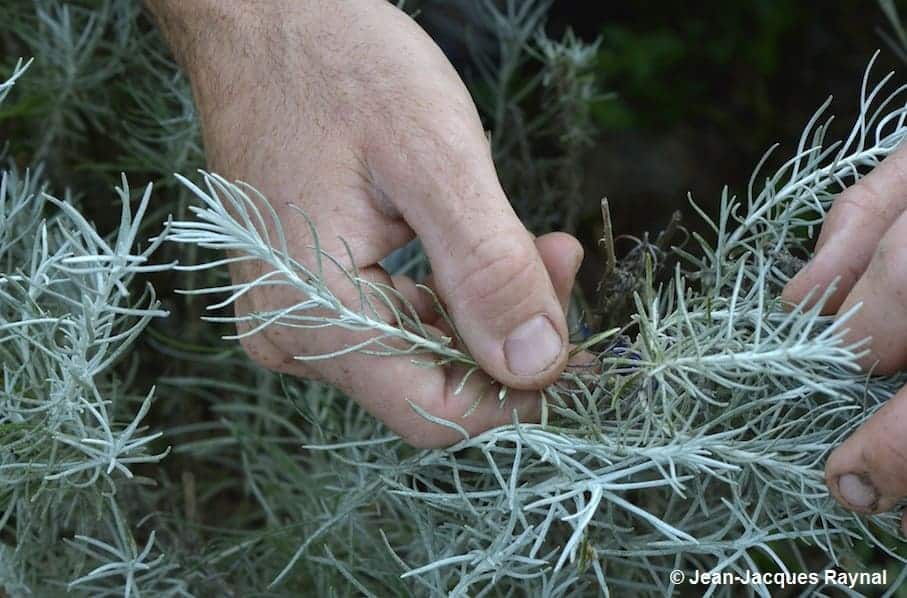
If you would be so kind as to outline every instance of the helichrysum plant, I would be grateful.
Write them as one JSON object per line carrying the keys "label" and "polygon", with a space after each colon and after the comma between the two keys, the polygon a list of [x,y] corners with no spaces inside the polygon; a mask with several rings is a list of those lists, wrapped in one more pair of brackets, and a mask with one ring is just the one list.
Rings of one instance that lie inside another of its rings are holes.
{"label": "helichrysum plant", "polygon": [[[158,242],[137,250],[139,228],[152,193],[149,186],[133,211],[125,178],[119,191],[120,228],[106,239],[82,216],[74,199],[58,199],[47,192],[40,169],[22,172],[11,166],[0,174],[0,361],[4,386],[0,392],[0,526],[6,540],[0,547],[0,569],[5,589],[15,595],[50,589],[84,588],[96,595],[137,591],[138,585],[161,589],[173,585],[169,580],[157,587],[163,558],[150,535],[144,546],[138,546],[119,506],[124,487],[139,482],[135,467],[160,462],[168,448],[157,446],[161,433],[149,431],[143,421],[153,401],[155,388],[139,389],[112,371],[151,319],[164,316],[151,286],[135,288],[133,277],[167,267],[149,262]],[[0,88],[1,100],[25,69],[21,64]],[[117,577],[117,584],[108,583],[108,577]]]}
{"label": "helichrysum plant", "polygon": [[[476,74],[474,86],[477,103],[488,124],[493,153],[501,168],[502,181],[520,216],[538,231],[545,232],[555,228],[575,232],[582,209],[583,155],[595,139],[597,128],[591,116],[591,109],[596,103],[610,99],[612,95],[604,92],[593,72],[601,39],[587,44],[568,30],[561,39],[552,39],[545,32],[544,21],[552,0],[496,3],[489,0],[460,3],[470,6],[473,20],[481,30],[473,35],[473,52]],[[481,50],[480,41],[492,46],[494,53]]]}
{"label": "helichrysum plant", "polygon": [[[286,252],[282,229],[266,199],[244,184],[194,169],[202,159],[187,85],[131,1],[12,1],[0,9],[0,37],[37,58],[9,65],[11,77],[0,86],[1,118],[28,139],[10,139],[0,181],[0,535],[0,585],[8,595],[164,596],[333,595],[663,595],[671,592],[670,571],[858,570],[868,547],[898,563],[904,557],[895,514],[860,517],[838,508],[823,485],[825,455],[905,382],[905,376],[867,378],[854,364],[863,347],[841,341],[848,319],[820,316],[820,307],[785,309],[778,297],[836,194],[884,158],[907,136],[905,89],[867,75],[860,89],[861,109],[850,132],[837,142],[828,139],[827,105],[810,121],[790,157],[772,172],[759,165],[744,196],[723,195],[717,217],[700,213],[715,235],[668,251],[642,240],[623,269],[637,277],[630,318],[616,327],[589,331],[580,342],[597,356],[598,368],[570,368],[546,392],[543,422],[515,422],[437,451],[414,451],[334,389],[254,369],[237,346],[230,307],[238,295],[260,284],[292,285],[306,299],[283,310],[246,315],[251,331],[269,326],[337,326],[377,332],[376,341],[347,350],[408,353],[414,360],[475,364],[453,339],[432,336],[392,289],[357,279],[363,302],[354,307],[341,304],[325,284],[317,264],[337,260],[313,243],[312,269]],[[540,36],[545,2],[508,2],[504,10],[482,3],[502,44],[498,62],[484,62],[481,102],[490,121],[495,152],[506,185],[554,194],[558,169],[544,165],[534,180],[512,175],[531,163],[534,135],[550,140],[553,123],[578,121],[561,151],[578,151],[594,131],[581,125],[585,105],[598,96],[586,73],[592,51],[569,36],[559,43]],[[115,202],[94,196],[109,173],[131,166],[163,184],[132,190],[119,178]],[[128,68],[133,82],[99,104],[85,105],[97,82],[87,71],[97,62],[106,81]],[[81,143],[99,122],[116,131],[121,157],[92,155]],[[523,94],[562,94],[540,129],[524,122]],[[267,262],[271,270],[260,279],[233,285],[223,268],[231,259]],[[546,64],[523,88],[517,74],[532,59]],[[48,101],[48,83],[67,84],[67,96]],[[394,311],[391,323],[373,317],[378,304]],[[533,227],[556,226],[546,208]],[[86,165],[64,147],[79,148],[94,160]],[[739,586],[714,586],[716,595],[737,595]],[[891,567],[889,583],[900,586],[899,570]],[[756,585],[746,590],[767,596],[770,588]],[[454,425],[419,411],[439,426]]]}
{"label": "helichrysum plant", "polygon": [[[547,418],[540,424],[519,422],[464,440],[451,449],[409,454],[386,434],[346,436],[306,447],[373,471],[374,489],[362,498],[361,509],[373,510],[402,577],[426,593],[463,595],[519,589],[533,595],[571,595],[579,590],[671,592],[668,572],[673,569],[745,572],[799,566],[804,545],[819,548],[830,567],[849,563],[855,546],[868,542],[897,558],[898,519],[893,513],[863,518],[840,509],[829,496],[823,481],[824,456],[898,388],[903,379],[869,379],[854,365],[862,347],[841,341],[848,314],[835,320],[820,314],[822,300],[810,309],[785,309],[777,295],[796,270],[797,258],[839,190],[889,154],[907,135],[904,87],[885,93],[891,75],[874,84],[867,75],[862,87],[862,111],[844,141],[826,141],[825,107],[810,121],[792,157],[772,174],[757,170],[743,200],[725,193],[717,220],[702,214],[717,235],[714,244],[699,237],[697,251],[678,250],[682,258],[670,283],[656,288],[649,279],[635,299],[636,313],[624,329],[592,335],[603,373],[569,370],[545,394]],[[415,360],[426,354],[469,363],[469,359],[444,340],[429,337],[409,310],[396,309],[394,327],[368,317],[370,301],[391,307],[390,290],[358,280],[366,309],[352,314],[335,300],[318,273],[301,266],[284,248],[278,221],[269,215],[267,202],[246,186],[204,173],[204,188],[185,181],[201,201],[193,220],[172,222],[168,240],[227,250],[273,267],[262,279],[233,286],[219,308],[258,284],[291,284],[308,299],[284,310],[245,316],[259,326],[340,326],[371,329],[382,333],[373,344],[348,349],[387,352],[384,338],[403,339]],[[313,545],[306,538],[277,583]],[[391,538],[401,517],[415,532]],[[313,308],[333,308],[336,317],[313,316]],[[357,580],[365,588],[375,574],[362,570]],[[316,241],[311,251],[327,261]],[[421,413],[439,425],[455,425]]]}

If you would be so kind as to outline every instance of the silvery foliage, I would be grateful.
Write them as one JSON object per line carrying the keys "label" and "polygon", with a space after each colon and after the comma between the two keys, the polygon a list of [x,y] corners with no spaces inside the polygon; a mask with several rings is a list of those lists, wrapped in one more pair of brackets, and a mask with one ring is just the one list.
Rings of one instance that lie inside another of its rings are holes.
{"label": "silvery foliage", "polygon": [[[154,531],[139,548],[117,505],[123,484],[143,482],[134,471],[137,465],[158,463],[169,451],[160,441],[161,432],[151,432],[142,424],[155,396],[153,387],[136,396],[127,377],[114,373],[114,365],[124,360],[133,343],[152,318],[165,316],[149,284],[139,296],[129,292],[135,277],[170,267],[149,263],[158,242],[137,250],[140,225],[149,204],[151,187],[146,188],[134,210],[125,177],[117,191],[120,213],[119,229],[107,239],[99,235],[71,197],[60,199],[47,193],[40,165],[22,173],[12,163],[0,173],[0,363],[3,385],[0,393],[0,525],[5,540],[0,545],[0,584],[12,595],[66,590],[61,580],[71,579],[68,588],[92,595],[140,595],[139,588],[167,593],[181,585],[165,579],[168,568],[154,542]],[[1,101],[28,66],[19,61],[10,79],[0,86]]]}
{"label": "silvery foliage", "polygon": [[[758,164],[743,199],[724,191],[717,220],[699,211],[717,236],[714,243],[697,236],[698,252],[676,249],[683,259],[670,283],[655,288],[650,279],[636,298],[636,315],[623,330],[601,331],[585,344],[598,353],[601,373],[569,368],[544,394],[545,416],[541,423],[518,422],[469,438],[448,449],[410,453],[380,427],[360,428],[358,410],[346,410],[335,442],[308,442],[307,450],[335,457],[340,465],[322,477],[346,502],[318,517],[325,524],[301,539],[298,550],[272,582],[277,587],[294,568],[314,559],[336,569],[361,592],[378,592],[387,579],[352,555],[337,557],[328,545],[320,557],[314,548],[329,534],[379,529],[382,543],[411,591],[431,595],[484,595],[488,593],[563,596],[586,592],[667,594],[673,590],[668,574],[671,569],[745,572],[804,565],[804,546],[820,550],[830,566],[843,566],[865,542],[899,562],[899,516],[889,513],[865,518],[843,510],[830,497],[823,480],[824,457],[904,383],[905,376],[868,378],[855,364],[864,346],[842,341],[850,312],[835,320],[819,313],[827,294],[812,308],[782,306],[778,293],[796,270],[794,257],[815,234],[835,196],[892,152],[907,135],[907,86],[891,87],[892,73],[873,84],[868,68],[861,89],[860,113],[846,138],[828,141],[827,101],[809,122],[792,156],[772,173],[762,168],[774,149]],[[392,290],[347,274],[360,291],[358,306],[343,306],[324,284],[318,264],[337,259],[322,252],[314,230],[310,256],[289,256],[279,222],[265,200],[247,185],[204,172],[202,186],[183,180],[202,203],[190,209],[196,218],[169,223],[168,241],[232,251],[230,256],[186,268],[214,268],[238,260],[260,260],[269,266],[259,279],[195,291],[228,294],[212,308],[228,307],[242,294],[272,285],[291,285],[307,299],[282,309],[244,316],[251,328],[332,326],[375,331],[374,341],[342,350],[405,353],[417,360],[473,363],[451,340],[426,334],[415,314]],[[378,306],[391,309],[396,319],[390,325],[377,318]],[[713,586],[714,595],[732,595],[740,586]],[[770,587],[753,586],[750,591],[769,596]]]}
{"label": "silvery foliage", "polygon": [[40,88],[43,104],[39,109],[44,113],[41,131],[34,138],[35,155],[57,160],[62,145],[84,138],[89,128],[103,128],[102,123],[111,119],[112,112],[106,97],[113,82],[125,72],[124,58],[134,46],[134,40],[140,34],[132,27],[141,8],[139,3],[116,0],[104,0],[83,5],[57,0],[36,0],[32,2],[12,0],[4,4],[0,17],[9,22],[4,27],[16,30],[22,46],[18,48],[21,54],[39,57],[29,78]]}
{"label": "silvery foliage", "polygon": [[[589,112],[592,104],[614,97],[598,88],[599,82],[590,74],[595,64],[601,39],[586,43],[568,30],[560,40],[550,38],[545,30],[545,22],[552,0],[535,0],[526,2],[482,0],[467,3],[474,29],[470,30],[472,57],[475,65],[476,101],[487,122],[494,157],[499,165],[503,185],[521,218],[532,224],[536,232],[546,232],[554,228],[574,233],[583,204],[583,152],[594,140],[597,130]],[[553,156],[550,147],[558,148]]]}
{"label": "silvery foliage", "polygon": [[892,0],[878,0],[878,4],[889,23],[891,29],[890,33],[880,29],[879,34],[889,47],[897,56],[902,61],[907,62],[907,32],[901,19],[896,3]]}
{"label": "silvery foliage", "polygon": [[[4,172],[1,261],[15,304],[2,298],[4,384],[0,447],[4,533],[0,551],[0,583],[9,595],[101,595],[447,595],[595,593],[606,584],[611,593],[664,594],[669,568],[757,569],[774,553],[788,566],[801,565],[820,549],[832,564],[860,546],[894,546],[895,517],[858,518],[837,508],[822,485],[821,466],[826,453],[898,387],[902,379],[864,379],[852,365],[856,348],[835,343],[839,327],[812,311],[787,317],[777,302],[777,290],[792,270],[790,256],[817,225],[835,192],[890,152],[903,133],[902,102],[896,98],[877,113],[885,98],[881,92],[865,103],[853,137],[837,147],[824,143],[825,122],[812,122],[794,160],[779,174],[755,177],[747,199],[724,198],[715,245],[703,241],[704,256],[690,257],[672,285],[640,294],[636,328],[597,337],[604,376],[573,370],[547,392],[547,425],[516,425],[495,430],[445,451],[412,451],[337,391],[253,369],[235,346],[214,346],[208,338],[168,339],[155,330],[149,342],[186,373],[157,379],[157,397],[132,368],[100,367],[130,364],[126,345],[149,315],[160,313],[149,290],[143,301],[121,295],[148,264],[148,251],[131,248],[146,196],[110,238],[90,234],[86,219],[43,194],[50,168]],[[55,152],[89,125],[109,128],[126,116],[122,139],[136,168],[188,172],[200,162],[198,131],[186,83],[165,56],[149,51],[133,0],[11,0],[0,7],[0,29],[7,31],[6,15],[28,15],[26,55],[54,54],[28,74],[47,90],[49,131],[34,135],[37,159],[56,165]],[[316,302],[339,307],[317,278],[300,278],[298,265],[280,254],[279,236],[238,219],[211,243],[245,245],[288,268],[269,280],[307,284]],[[184,199],[197,191],[214,202],[200,207],[218,218],[224,201],[260,201],[253,191],[211,176],[206,184],[169,189],[161,208],[188,222]],[[487,22],[517,60],[537,30],[520,19],[535,16],[528,3],[480,3],[506,17]],[[450,360],[471,360],[448,340],[424,337],[402,311],[406,334],[379,327],[392,338],[413,341],[413,357],[439,350]],[[108,93],[121,72],[153,71],[155,81],[131,79],[140,111],[114,115]],[[492,143],[519,132],[514,143],[496,145],[496,157],[525,156],[519,138],[528,131],[517,119],[493,127]],[[223,270],[185,274],[185,285],[223,286]],[[197,221],[163,236],[184,235],[185,250],[205,241]],[[339,309],[334,324],[368,327],[368,316]],[[199,403],[209,412],[202,421],[172,417]],[[55,375],[69,381],[74,394],[48,394]],[[534,171],[523,168],[512,180],[537,190]],[[90,299],[110,282],[112,309]],[[166,443],[142,423],[167,421]],[[101,324],[93,336],[80,336],[89,320]],[[379,290],[362,287],[371,301],[384,301]],[[271,313],[294,325],[315,321]],[[23,342],[25,332],[37,334],[42,345]],[[198,254],[188,252],[180,261],[198,265]],[[158,462],[170,442],[176,455]],[[45,466],[61,475],[45,481]],[[92,33],[105,22],[108,36]],[[13,382],[32,384],[32,395]],[[501,114],[513,116],[501,97]]]}

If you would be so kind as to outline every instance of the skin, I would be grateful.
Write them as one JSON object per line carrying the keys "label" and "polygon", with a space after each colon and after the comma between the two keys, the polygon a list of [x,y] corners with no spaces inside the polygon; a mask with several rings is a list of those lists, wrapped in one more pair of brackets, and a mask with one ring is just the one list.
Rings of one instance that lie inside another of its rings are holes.
{"label": "skin", "polygon": [[[414,446],[443,446],[458,440],[457,434],[424,421],[408,406],[407,398],[433,415],[457,422],[473,434],[511,421],[513,408],[523,422],[540,416],[536,390],[554,381],[567,364],[566,327],[563,310],[583,253],[575,238],[557,233],[534,239],[515,216],[499,184],[477,112],[466,89],[442,53],[412,20],[383,0],[215,1],[147,0],[174,51],[192,80],[210,169],[259,187],[279,212],[295,258],[311,264],[307,225],[287,204],[300,205],[314,220],[327,252],[344,257],[341,235],[350,243],[354,264],[364,276],[396,286],[418,309],[424,320],[444,328],[412,280],[386,275],[377,262],[417,234],[422,240],[434,270],[434,287],[447,306],[470,351],[489,375],[472,377],[460,395],[453,394],[463,372],[448,368],[417,369],[407,358],[375,357],[358,354],[303,365],[292,356],[329,352],[365,339],[359,334],[272,328],[243,340],[244,349],[263,367],[336,384]],[[814,259],[784,288],[783,299],[799,304],[813,288],[823,290],[838,279],[826,313],[842,312],[859,302],[864,306],[849,323],[848,341],[871,337],[871,352],[861,365],[882,374],[907,367],[907,149],[902,147],[836,201],[822,229]],[[826,466],[827,483],[834,497],[845,507],[868,514],[888,510],[907,493],[907,392],[905,388],[831,455]],[[249,292],[237,306],[238,314],[290,305],[301,298],[274,288]],[[499,382],[516,389],[503,410],[492,397],[464,418],[475,397],[497,391]],[[326,272],[332,290],[352,306],[357,299],[338,271]],[[555,343],[538,338],[539,326],[519,332],[520,324],[544,316],[554,329]],[[513,368],[504,341],[516,329],[523,368]],[[263,266],[245,264],[231,271],[237,282],[261,275]]]}
{"label": "skin", "polygon": [[[409,400],[432,415],[456,422],[472,434],[512,421],[514,409],[522,422],[539,419],[539,389],[553,382],[567,365],[569,347],[564,309],[583,253],[577,240],[559,232],[535,239],[516,217],[501,187],[491,159],[489,145],[470,95],[443,53],[410,17],[383,0],[216,1],[148,0],[148,4],[191,82],[201,122],[209,169],[230,178],[243,180],[258,188],[278,211],[294,258],[313,265],[307,222],[289,204],[301,207],[314,221],[324,250],[369,279],[393,285],[418,309],[423,320],[443,330],[427,294],[408,278],[388,276],[378,261],[418,235],[433,267],[432,285],[447,307],[468,349],[487,375],[472,375],[460,394],[453,394],[464,372],[451,367],[417,368],[408,357],[377,357],[360,354],[302,363],[293,356],[329,353],[369,338],[363,333],[271,327],[242,341],[252,360],[267,368],[336,385],[414,446],[441,447],[461,439],[453,430],[427,422],[412,409]],[[280,286],[250,291],[236,306],[237,314],[276,309],[298,302],[302,298]],[[324,272],[331,290],[350,306],[357,305],[357,294],[337,268]],[[267,271],[262,263],[243,263],[230,270],[234,281],[247,281]],[[495,396],[501,383],[515,390],[501,409]],[[486,397],[470,415],[464,416],[478,396]],[[353,262],[347,259],[341,236],[349,243]]]}
{"label": "skin", "polygon": [[[792,302],[801,302],[811,289],[825,290],[838,279],[831,297],[824,307],[825,314],[843,313],[858,303],[863,305],[848,322],[847,342],[870,338],[869,353],[861,362],[864,370],[879,374],[890,374],[907,367],[907,225],[907,147],[902,146],[859,182],[842,193],[829,211],[819,237],[814,257],[786,286],[782,298]],[[849,509],[863,513],[877,513],[891,510],[900,498],[907,496],[907,390],[906,386],[831,454],[826,464],[826,481],[836,500]],[[902,528],[907,534],[907,514],[902,519]]]}

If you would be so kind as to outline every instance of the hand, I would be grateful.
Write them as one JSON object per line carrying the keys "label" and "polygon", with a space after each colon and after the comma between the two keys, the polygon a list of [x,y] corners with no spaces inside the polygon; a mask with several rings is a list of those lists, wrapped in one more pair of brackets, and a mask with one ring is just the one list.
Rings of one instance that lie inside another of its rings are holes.
{"label": "hand", "polygon": [[[890,374],[907,366],[907,146],[902,146],[859,182],[842,193],[829,211],[817,242],[816,254],[809,264],[789,282],[782,295],[783,299],[798,303],[815,287],[826,289],[838,275],[839,283],[823,310],[828,313],[842,313],[862,301],[862,306],[848,322],[847,341],[857,341],[871,336],[870,353],[860,364],[878,374]],[[907,388],[903,388],[831,455],[826,463],[826,480],[833,495],[843,506],[859,512],[872,513],[888,511],[907,493]],[[907,534],[906,515],[901,524]]]}
{"label": "hand", "polygon": [[[337,329],[314,330],[274,327],[244,339],[243,348],[259,364],[278,371],[336,384],[410,443],[421,447],[447,445],[459,439],[457,433],[426,421],[409,406],[408,399],[433,415],[456,422],[473,434],[511,421],[514,408],[522,422],[539,418],[539,389],[554,381],[567,363],[568,349],[564,310],[583,251],[572,236],[556,233],[536,239],[520,223],[501,189],[477,112],[463,83],[438,47],[410,18],[384,0],[239,2],[157,0],[148,2],[190,77],[201,120],[209,169],[256,186],[278,211],[294,258],[313,264],[308,225],[288,204],[300,206],[313,220],[325,251],[342,260],[347,254],[339,238],[348,241],[355,266],[363,277],[395,286],[429,323],[435,318],[428,295],[407,278],[388,276],[378,262],[418,234],[432,265],[435,286],[472,355],[489,376],[515,390],[500,409],[492,379],[474,374],[459,395],[453,395],[463,371],[413,366],[410,356],[378,357],[359,354],[305,363],[293,359],[297,355],[326,354],[364,340],[367,336]],[[276,309],[296,303],[301,297],[281,287],[266,287],[247,294],[237,306],[238,314]],[[357,294],[339,270],[325,271],[330,289],[348,305],[357,305]],[[246,281],[261,275],[264,264],[244,262],[230,272],[234,280]],[[478,395],[487,395],[474,412],[464,417]]]}

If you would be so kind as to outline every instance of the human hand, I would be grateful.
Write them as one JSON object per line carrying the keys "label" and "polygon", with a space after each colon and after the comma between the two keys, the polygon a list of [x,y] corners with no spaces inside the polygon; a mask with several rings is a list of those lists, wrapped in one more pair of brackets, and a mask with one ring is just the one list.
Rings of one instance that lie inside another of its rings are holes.
{"label": "human hand", "polygon": [[[408,399],[432,415],[458,423],[472,434],[510,422],[515,408],[522,422],[539,418],[539,388],[552,383],[567,364],[568,350],[564,310],[583,251],[572,236],[557,233],[534,239],[517,218],[500,187],[480,120],[467,90],[441,51],[412,20],[384,0],[245,2],[150,0],[149,4],[190,77],[201,120],[209,168],[223,175],[250,183],[267,197],[281,218],[292,256],[310,266],[314,261],[308,224],[289,204],[301,207],[318,229],[322,249],[370,280],[392,285],[415,306],[424,321],[438,324],[428,295],[407,278],[388,276],[378,262],[418,234],[432,265],[435,287],[472,356],[494,380],[513,389],[504,408],[499,407],[492,379],[473,374],[459,394],[454,394],[464,372],[451,368],[413,366],[410,356],[378,357],[355,353],[320,361],[300,362],[293,356],[327,354],[363,341],[369,336],[336,328],[308,330],[273,326],[243,340],[244,349],[259,364],[278,371],[334,383],[414,446],[443,446],[460,439],[455,432],[426,421],[409,406]],[[241,297],[236,314],[278,309],[301,301],[285,287],[262,287]],[[324,271],[329,287],[349,307],[358,304],[357,292],[339,269]],[[249,281],[263,274],[261,262],[241,262],[230,270],[235,281]],[[477,396],[488,395],[468,417],[464,417]],[[347,260],[341,237],[349,244],[352,261]]]}
{"label": "human hand", "polygon": [[[843,313],[858,303],[863,305],[848,322],[847,342],[871,337],[870,351],[860,364],[878,374],[889,374],[907,367],[907,146],[901,146],[858,183],[844,191],[834,203],[826,218],[817,242],[816,255],[786,286],[781,298],[799,304],[813,288],[825,289],[839,276],[838,284],[822,310],[826,313]],[[835,499],[847,508],[864,513],[886,512],[901,498],[907,496],[907,391],[906,387],[901,390],[829,456],[826,466],[826,481]],[[902,528],[907,532],[906,514],[902,519]]]}

